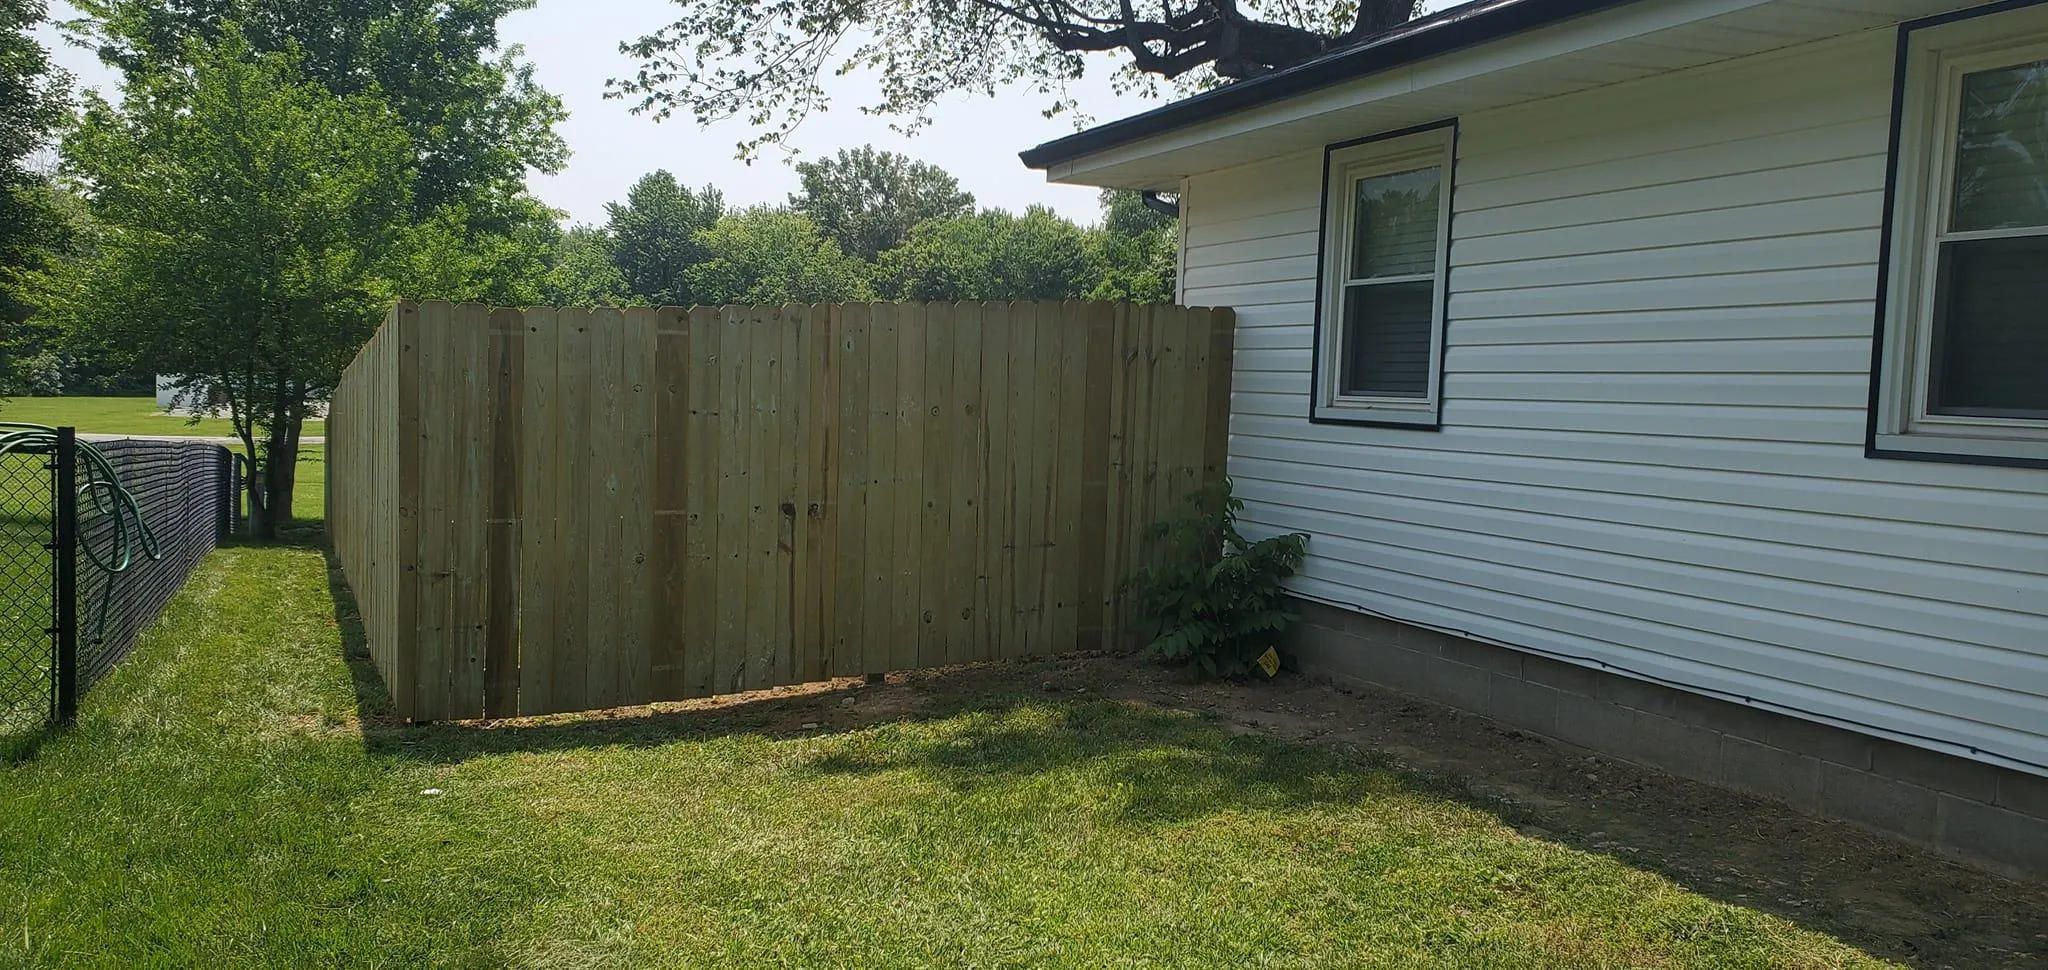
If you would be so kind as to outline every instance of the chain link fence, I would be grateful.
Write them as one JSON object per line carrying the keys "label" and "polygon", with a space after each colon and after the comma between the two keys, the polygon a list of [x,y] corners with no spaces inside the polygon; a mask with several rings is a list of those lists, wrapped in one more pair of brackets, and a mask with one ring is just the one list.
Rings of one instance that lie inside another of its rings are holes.
{"label": "chain link fence", "polygon": [[37,446],[24,443],[23,447],[0,452],[0,758],[31,743],[55,715],[55,659],[54,490],[53,443]]}
{"label": "chain link fence", "polygon": [[198,563],[233,527],[238,506],[239,467],[227,449],[205,442],[146,440],[74,442],[67,429],[16,429],[0,434],[0,757],[28,748],[49,724],[69,717],[79,697],[99,682],[130,650]]}

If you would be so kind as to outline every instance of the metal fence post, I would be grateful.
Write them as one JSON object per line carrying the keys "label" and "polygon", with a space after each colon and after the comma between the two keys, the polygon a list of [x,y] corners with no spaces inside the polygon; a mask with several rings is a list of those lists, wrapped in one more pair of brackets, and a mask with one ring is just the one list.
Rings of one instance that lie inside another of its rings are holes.
{"label": "metal fence post", "polygon": [[56,652],[57,656],[56,715],[59,724],[69,724],[76,716],[79,688],[76,625],[77,494],[76,485],[77,450],[75,427],[59,427],[57,431],[55,450],[54,527],[54,581]]}

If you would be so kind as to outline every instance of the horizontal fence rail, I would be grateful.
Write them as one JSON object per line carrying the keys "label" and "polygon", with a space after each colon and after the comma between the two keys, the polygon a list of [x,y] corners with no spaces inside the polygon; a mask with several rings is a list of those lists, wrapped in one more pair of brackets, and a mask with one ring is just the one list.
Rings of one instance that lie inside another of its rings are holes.
{"label": "horizontal fence rail", "polygon": [[1136,563],[1143,529],[1223,468],[1233,323],[1230,311],[1094,303],[1008,303],[561,310],[401,304],[346,372],[329,411],[330,525],[338,557],[357,596],[373,656],[401,714],[423,720],[549,713],[695,697],[881,671],[1112,646],[1126,624],[1120,583]]}

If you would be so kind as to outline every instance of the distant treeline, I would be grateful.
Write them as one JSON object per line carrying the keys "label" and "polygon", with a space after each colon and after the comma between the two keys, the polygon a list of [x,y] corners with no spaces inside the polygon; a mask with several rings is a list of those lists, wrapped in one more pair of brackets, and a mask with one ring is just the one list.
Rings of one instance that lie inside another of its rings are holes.
{"label": "distant treeline", "polygon": [[982,208],[941,168],[865,147],[797,165],[802,185],[783,206],[728,207],[718,187],[689,188],[666,170],[652,172],[632,187],[624,201],[610,204],[604,225],[576,225],[561,233],[537,301],[549,304],[702,304],[900,299],[925,300],[1101,299],[1163,302],[1173,298],[1176,247],[1172,219],[1144,206],[1135,192],[1104,192],[1100,223],[1082,227],[1039,205],[1020,213]]}

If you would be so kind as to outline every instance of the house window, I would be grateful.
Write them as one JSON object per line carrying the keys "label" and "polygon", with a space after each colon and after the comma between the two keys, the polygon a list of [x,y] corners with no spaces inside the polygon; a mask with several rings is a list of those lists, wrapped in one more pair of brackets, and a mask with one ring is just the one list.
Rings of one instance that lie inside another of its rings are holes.
{"label": "house window", "polygon": [[1454,127],[1447,124],[1395,136],[1331,147],[1326,153],[1320,302],[1317,331],[1315,419],[1435,427],[1438,421]]}
{"label": "house window", "polygon": [[1892,222],[1877,408],[1872,417],[1872,451],[1879,455],[2031,464],[2048,462],[2048,5],[1906,29],[1899,101]]}

